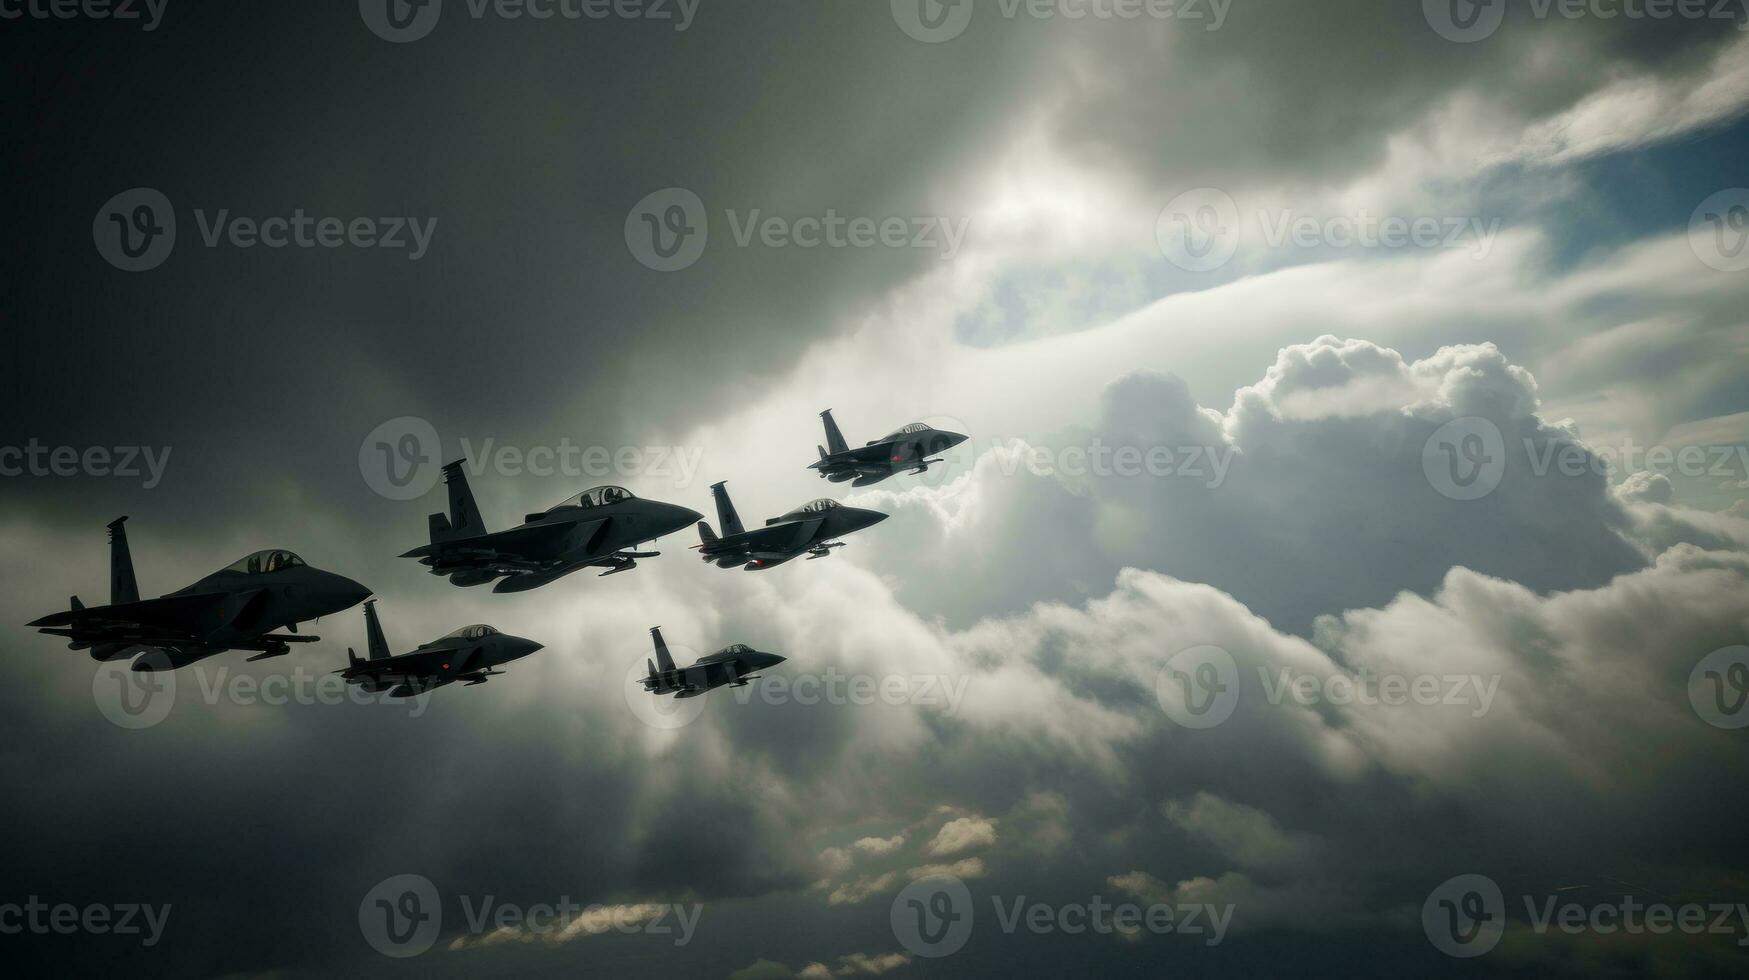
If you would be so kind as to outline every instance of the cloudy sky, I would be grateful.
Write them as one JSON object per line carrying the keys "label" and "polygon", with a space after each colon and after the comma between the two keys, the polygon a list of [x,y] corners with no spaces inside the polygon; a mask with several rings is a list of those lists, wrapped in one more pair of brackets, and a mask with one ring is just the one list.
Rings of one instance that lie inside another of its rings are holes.
{"label": "cloudy sky", "polygon": [[[1743,3],[1326,0],[622,0],[61,4],[1,0],[8,233],[0,319],[11,342],[0,443],[0,777],[8,788],[0,879],[0,948],[13,963],[158,975],[1008,976],[1019,973],[1742,974],[1749,940],[1749,847],[1742,833],[1749,712],[1749,35]],[[162,718],[116,724],[111,673],[22,623],[107,592],[104,523],[126,513],[142,594],[169,593],[257,548],[282,547],[370,585],[396,650],[479,621],[547,643],[501,678],[413,703],[354,703],[318,683],[364,635],[357,609],[308,626],[324,640],[263,664],[233,652],[180,672]],[[602,482],[709,512],[709,484],[725,479],[750,523],[824,494],[892,514],[831,557],[751,576],[694,561],[690,530],[611,582],[583,573],[522,596],[455,589],[395,555],[424,542],[436,462],[469,456],[484,518],[494,529]],[[943,468],[852,493],[807,471],[829,407],[854,445],[918,418],[970,435]],[[739,641],[789,656],[764,682],[660,711],[625,689],[659,623],[681,661]],[[374,903],[422,894],[429,928],[405,943]],[[412,457],[384,459],[405,434],[432,434]]]}

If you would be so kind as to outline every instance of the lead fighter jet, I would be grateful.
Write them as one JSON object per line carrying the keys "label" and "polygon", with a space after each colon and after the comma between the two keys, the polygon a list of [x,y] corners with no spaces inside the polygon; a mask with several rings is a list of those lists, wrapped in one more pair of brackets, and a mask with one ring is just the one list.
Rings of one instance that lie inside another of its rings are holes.
{"label": "lead fighter jet", "polygon": [[720,482],[711,486],[724,536],[719,537],[705,520],[697,523],[702,543],[696,546],[704,561],[716,563],[721,568],[740,567],[749,571],[772,568],[807,552],[809,560],[828,557],[831,549],[844,546],[834,538],[874,525],[889,515],[876,511],[845,506],[831,499],[816,500],[779,517],[767,520],[765,526],[749,531],[744,528],[727,493],[725,483]]}
{"label": "lead fighter jet", "polygon": [[486,532],[463,469],[465,460],[444,466],[450,513],[429,515],[430,544],[408,551],[400,557],[418,559],[432,574],[448,577],[452,584],[468,588],[499,580],[492,590],[497,593],[522,592],[537,588],[587,566],[606,567],[606,575],[632,570],[638,558],[653,557],[660,553],[623,550],[681,529],[702,516],[694,510],[655,501],[641,500],[622,488],[607,486],[587,490],[541,513],[527,515],[522,526],[499,532]]}
{"label": "lead fighter jet", "polygon": [[655,662],[647,661],[648,675],[642,682],[645,691],[659,695],[672,694],[678,699],[695,697],[721,686],[741,687],[759,677],[753,672],[785,662],[786,657],[756,650],[744,644],[734,644],[700,659],[687,668],[677,668],[660,633],[660,627],[650,629],[655,649]]}
{"label": "lead fighter jet", "polygon": [[362,659],[349,647],[349,667],[335,672],[372,694],[387,691],[392,697],[411,697],[460,680],[473,687],[503,673],[492,669],[543,649],[541,643],[500,632],[487,624],[464,627],[401,655],[391,655],[372,601],[365,603],[368,658]]}
{"label": "lead fighter jet", "polygon": [[[111,560],[111,603],[87,608],[76,595],[70,598],[71,609],[40,618],[28,624],[44,633],[68,637],[70,650],[87,649],[94,660],[108,662],[140,654],[131,667],[137,671],[178,668],[231,649],[259,651],[250,661],[287,655],[291,644],[316,642],[317,636],[296,635],[297,624],[349,608],[367,598],[372,592],[353,580],[309,566],[293,552],[278,549],[256,552],[178,591],[155,599],[141,600],[125,532],[125,515],[109,524]],[[282,627],[292,630],[290,635],[273,632]]]}
{"label": "lead fighter jet", "polygon": [[833,483],[853,481],[853,487],[864,487],[881,482],[903,471],[921,473],[942,460],[929,457],[946,451],[966,441],[967,435],[937,429],[920,422],[909,424],[880,439],[871,441],[857,449],[850,449],[829,409],[821,413],[828,446],[817,447],[820,459],[808,466]]}

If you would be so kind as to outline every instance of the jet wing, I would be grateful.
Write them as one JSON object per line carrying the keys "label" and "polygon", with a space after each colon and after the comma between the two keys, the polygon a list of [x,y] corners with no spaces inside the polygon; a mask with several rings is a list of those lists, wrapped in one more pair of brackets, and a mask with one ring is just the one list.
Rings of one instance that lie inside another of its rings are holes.
{"label": "jet wing", "polygon": [[888,442],[881,442],[850,449],[841,453],[832,454],[811,464],[809,468],[825,470],[852,468],[865,464],[888,463],[890,459],[892,444]]}
{"label": "jet wing", "polygon": [[749,531],[746,537],[747,551],[756,555],[768,554],[783,555],[798,551],[810,543],[824,519],[820,517],[806,518],[767,526]]}
{"label": "jet wing", "polygon": [[152,645],[170,645],[200,641],[193,627],[201,616],[232,597],[233,593],[172,594],[160,598],[108,605],[66,610],[33,620],[29,626],[81,641],[102,642],[134,642]]}
{"label": "jet wing", "polygon": [[400,557],[407,558],[439,557],[444,565],[463,567],[470,565],[531,564],[526,556],[529,549],[550,543],[553,539],[563,536],[588,541],[609,518],[585,522],[573,520],[530,525],[485,535],[433,543],[406,552]]}

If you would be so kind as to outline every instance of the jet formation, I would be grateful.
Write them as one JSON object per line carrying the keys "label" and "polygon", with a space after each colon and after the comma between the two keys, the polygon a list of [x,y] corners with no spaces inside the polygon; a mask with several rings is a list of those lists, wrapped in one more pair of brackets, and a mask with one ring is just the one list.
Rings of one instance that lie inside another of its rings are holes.
{"label": "jet formation", "polygon": [[[335,673],[363,689],[406,697],[458,682],[474,687],[504,673],[497,668],[541,650],[543,644],[480,624],[463,627],[400,655],[390,653],[369,589],[345,576],[315,568],[287,549],[256,551],[182,589],[154,599],[140,599],[123,518],[110,522],[110,603],[88,607],[73,595],[68,608],[28,624],[103,663],[131,658],[134,672],[179,668],[230,650],[253,651],[250,661],[285,656],[294,644],[317,642],[319,637],[298,632],[300,624],[365,603],[366,657],[348,648],[348,665]],[[701,559],[723,568],[767,570],[806,554],[810,560],[829,557],[844,536],[886,520],[887,514],[822,498],[746,530],[722,481],[711,487],[722,535],[690,508],[637,497],[619,486],[602,486],[583,491],[505,531],[487,532],[466,477],[464,459],[443,466],[449,510],[428,515],[429,543],[402,554],[458,587],[492,584],[494,593],[519,593],[539,588],[586,567],[604,568],[603,576],[629,571],[660,552],[637,549],[696,521]],[[828,441],[809,468],[831,482],[866,487],[903,472],[920,473],[943,461],[936,457],[968,437],[915,422],[851,450],[828,409],[821,414]],[[787,658],[736,643],[680,669],[654,627],[655,657],[642,684],[649,693],[690,699],[722,686],[742,686]]]}

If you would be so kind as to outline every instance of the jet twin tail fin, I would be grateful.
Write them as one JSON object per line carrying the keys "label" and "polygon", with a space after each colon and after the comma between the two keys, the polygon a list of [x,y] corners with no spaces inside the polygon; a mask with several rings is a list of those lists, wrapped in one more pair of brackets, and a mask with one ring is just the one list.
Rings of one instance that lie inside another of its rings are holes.
{"label": "jet twin tail fin", "polygon": [[675,670],[675,664],[661,635],[659,626],[650,630],[654,642],[656,663],[663,674]]}
{"label": "jet twin tail fin", "polygon": [[744,532],[744,527],[726,490],[726,482],[720,482],[712,485],[711,489],[715,501],[719,519],[724,535],[736,535]]}
{"label": "jet twin tail fin", "polygon": [[390,654],[386,640],[375,610],[376,599],[365,601],[364,607],[367,632],[367,651],[370,660],[380,660],[389,658]]}
{"label": "jet twin tail fin", "polygon": [[121,516],[107,526],[110,538],[111,564],[111,604],[117,604],[139,601],[139,593],[125,531],[126,516]]}
{"label": "jet twin tail fin", "polygon": [[484,535],[486,532],[465,473],[465,460],[458,460],[443,466],[443,474],[449,499],[449,514],[432,514],[429,518],[429,530],[432,543]]}
{"label": "jet twin tail fin", "polygon": [[[827,441],[827,447],[831,454],[843,453],[848,451],[848,446],[832,415],[832,410],[829,409],[821,413]],[[822,449],[821,454],[823,459],[827,454],[827,449]]]}

